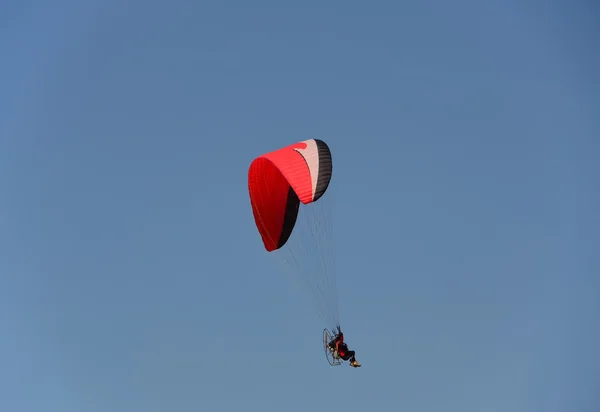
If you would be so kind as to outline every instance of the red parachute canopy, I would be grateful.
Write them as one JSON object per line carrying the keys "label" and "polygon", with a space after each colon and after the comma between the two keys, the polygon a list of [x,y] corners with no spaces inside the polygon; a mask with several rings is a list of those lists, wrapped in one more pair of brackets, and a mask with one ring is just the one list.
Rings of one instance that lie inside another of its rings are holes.
{"label": "red parachute canopy", "polygon": [[332,160],[330,150],[326,143],[318,139],[309,139],[262,155],[253,160],[249,168],[248,177],[249,193],[255,221],[266,250],[270,252],[278,249],[285,245],[289,238],[296,223],[300,202],[307,204],[315,202],[324,194],[328,187],[332,176]]}

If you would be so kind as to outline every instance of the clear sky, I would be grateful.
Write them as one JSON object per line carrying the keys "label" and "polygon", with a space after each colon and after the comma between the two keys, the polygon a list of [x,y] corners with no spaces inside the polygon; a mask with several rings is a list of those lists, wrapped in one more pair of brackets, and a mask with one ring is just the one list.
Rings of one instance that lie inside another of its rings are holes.
{"label": "clear sky", "polygon": [[[30,1],[4,0],[0,14],[0,409],[4,412],[354,411],[467,412],[597,412],[600,404],[599,195],[600,102],[599,7],[591,1],[302,1]],[[254,156],[311,136],[325,140],[333,152],[334,240],[341,321],[348,341],[364,367],[328,367],[321,344],[322,322],[310,305],[309,295],[267,257],[253,222],[247,190],[247,169]]]}

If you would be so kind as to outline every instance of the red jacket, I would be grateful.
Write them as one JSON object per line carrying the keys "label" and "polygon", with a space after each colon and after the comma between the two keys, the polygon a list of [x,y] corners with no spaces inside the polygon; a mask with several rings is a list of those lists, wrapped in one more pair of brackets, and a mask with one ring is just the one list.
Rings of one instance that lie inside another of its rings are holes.
{"label": "red jacket", "polygon": [[343,338],[343,334],[340,332],[336,338],[335,342],[336,348],[336,350],[340,356],[344,356],[346,352],[348,346],[344,343]]}

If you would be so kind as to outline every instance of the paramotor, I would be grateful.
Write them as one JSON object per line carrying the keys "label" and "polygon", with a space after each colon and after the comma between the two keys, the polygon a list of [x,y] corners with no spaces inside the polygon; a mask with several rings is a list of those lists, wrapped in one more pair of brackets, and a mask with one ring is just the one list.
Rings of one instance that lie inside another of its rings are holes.
{"label": "paramotor", "polygon": [[334,336],[326,327],[323,331],[323,344],[326,356],[328,363],[332,366],[340,366],[343,362],[337,353],[329,345],[329,341],[330,343]]}

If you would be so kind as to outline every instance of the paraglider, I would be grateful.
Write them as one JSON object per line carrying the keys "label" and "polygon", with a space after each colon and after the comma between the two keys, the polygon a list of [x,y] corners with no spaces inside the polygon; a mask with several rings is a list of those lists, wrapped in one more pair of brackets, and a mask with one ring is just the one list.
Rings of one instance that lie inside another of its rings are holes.
{"label": "paraglider", "polygon": [[[295,269],[299,281],[310,290],[318,312],[332,330],[340,331],[337,290],[333,267],[331,230],[333,214],[329,208],[328,197],[333,168],[331,151],[328,145],[320,139],[308,139],[260,155],[251,162],[248,172],[248,189],[254,220],[265,250],[271,255],[277,256],[288,268]],[[324,345],[328,359],[332,367],[341,364],[341,360],[355,361],[351,352],[346,347],[337,345],[339,350],[329,351],[330,336],[327,328],[324,332]],[[336,333],[335,338],[342,338],[339,342],[343,344],[343,336]]]}
{"label": "paraglider", "polygon": [[338,326],[337,332],[334,338],[327,342],[327,349],[331,352],[334,359],[341,359],[350,362],[350,366],[355,367],[359,367],[361,366],[356,359],[355,355],[355,351],[349,349],[347,344],[344,341],[344,337],[343,333]]}

